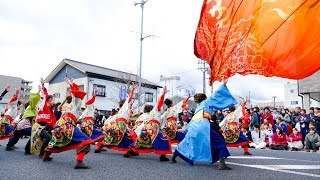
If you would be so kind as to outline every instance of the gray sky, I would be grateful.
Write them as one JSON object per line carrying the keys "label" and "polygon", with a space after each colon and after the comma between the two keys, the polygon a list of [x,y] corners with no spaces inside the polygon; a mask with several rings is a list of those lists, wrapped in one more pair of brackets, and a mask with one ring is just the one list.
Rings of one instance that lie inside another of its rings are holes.
{"label": "gray sky", "polygon": [[[37,81],[33,85],[38,84],[39,77],[46,77],[58,64],[63,58],[67,58],[134,73],[138,72],[139,54],[139,39],[141,12],[141,7],[133,5],[134,0],[57,0],[53,1],[45,0],[0,0],[0,48],[1,74],[22,77],[28,80]],[[144,39],[143,60],[143,77],[158,83],[160,75],[181,75],[183,84],[192,84],[198,91],[202,91],[202,79],[201,72],[197,70],[197,59],[193,53],[193,42],[203,0],[149,0],[145,6],[144,33],[158,36]],[[267,78],[260,76],[237,76],[230,78],[228,85],[233,94],[246,96],[250,90],[252,98],[259,100],[272,100],[272,96],[276,96],[283,100],[283,84],[290,80],[278,78]],[[214,85],[214,90],[218,85],[217,81]]]}

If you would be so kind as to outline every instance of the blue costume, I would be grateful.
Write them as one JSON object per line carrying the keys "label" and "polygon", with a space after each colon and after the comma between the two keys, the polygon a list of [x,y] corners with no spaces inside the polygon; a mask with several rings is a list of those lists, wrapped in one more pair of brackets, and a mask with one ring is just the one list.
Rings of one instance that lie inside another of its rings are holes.
{"label": "blue costume", "polygon": [[220,87],[210,98],[203,101],[197,107],[195,115],[191,121],[188,125],[185,130],[186,135],[184,139],[179,143],[175,152],[174,153],[175,156],[178,156],[192,165],[194,161],[199,162],[208,162],[213,163],[219,160],[219,158],[222,158],[230,156],[230,154],[227,150],[225,140],[216,132],[210,127],[211,114],[213,114],[214,110],[222,110],[228,107],[235,105],[237,102],[231,94],[225,84],[220,86]]}

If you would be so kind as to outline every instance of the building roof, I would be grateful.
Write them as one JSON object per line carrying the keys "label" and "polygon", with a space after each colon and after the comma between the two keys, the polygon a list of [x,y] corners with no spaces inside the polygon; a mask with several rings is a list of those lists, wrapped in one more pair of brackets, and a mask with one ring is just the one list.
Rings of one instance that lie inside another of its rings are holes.
{"label": "building roof", "polygon": [[[45,80],[46,83],[49,83],[60,70],[67,64],[75,68],[84,73],[93,75],[97,75],[106,77],[110,77],[128,80],[131,80],[137,82],[139,77],[135,74],[125,72],[108,68],[103,67],[73,60],[69,59],[63,59],[60,63],[48,76]],[[143,85],[149,85],[158,87],[162,87],[157,84],[142,78],[142,81],[141,79]]]}

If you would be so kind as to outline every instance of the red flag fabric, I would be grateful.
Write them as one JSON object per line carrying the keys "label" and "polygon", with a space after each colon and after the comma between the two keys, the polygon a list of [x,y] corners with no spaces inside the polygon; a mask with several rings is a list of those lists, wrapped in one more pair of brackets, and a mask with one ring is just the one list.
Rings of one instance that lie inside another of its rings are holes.
{"label": "red flag fabric", "polygon": [[194,46],[194,52],[197,57],[206,61],[209,65],[211,69],[210,85],[216,80],[221,81],[230,77],[237,73],[242,75],[253,74],[259,74],[269,77],[274,76],[292,79],[301,79],[311,75],[320,69],[320,0],[204,0],[199,22],[195,37]]}

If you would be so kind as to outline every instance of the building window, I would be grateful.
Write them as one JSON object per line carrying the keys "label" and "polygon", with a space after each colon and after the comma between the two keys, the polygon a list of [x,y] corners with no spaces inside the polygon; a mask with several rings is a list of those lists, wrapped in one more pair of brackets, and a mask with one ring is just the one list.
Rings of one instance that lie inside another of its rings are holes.
{"label": "building window", "polygon": [[106,95],[106,86],[102,85],[94,84],[95,87],[97,87],[98,91],[96,95],[97,96],[105,97]]}
{"label": "building window", "polygon": [[294,93],[294,90],[290,90],[290,93]]}
{"label": "building window", "polygon": [[54,93],[53,96],[55,98],[60,98],[60,93]]}
{"label": "building window", "polygon": [[291,105],[298,105],[298,101],[291,101]]}
{"label": "building window", "polygon": [[153,102],[153,93],[147,92],[145,94],[145,102]]}

